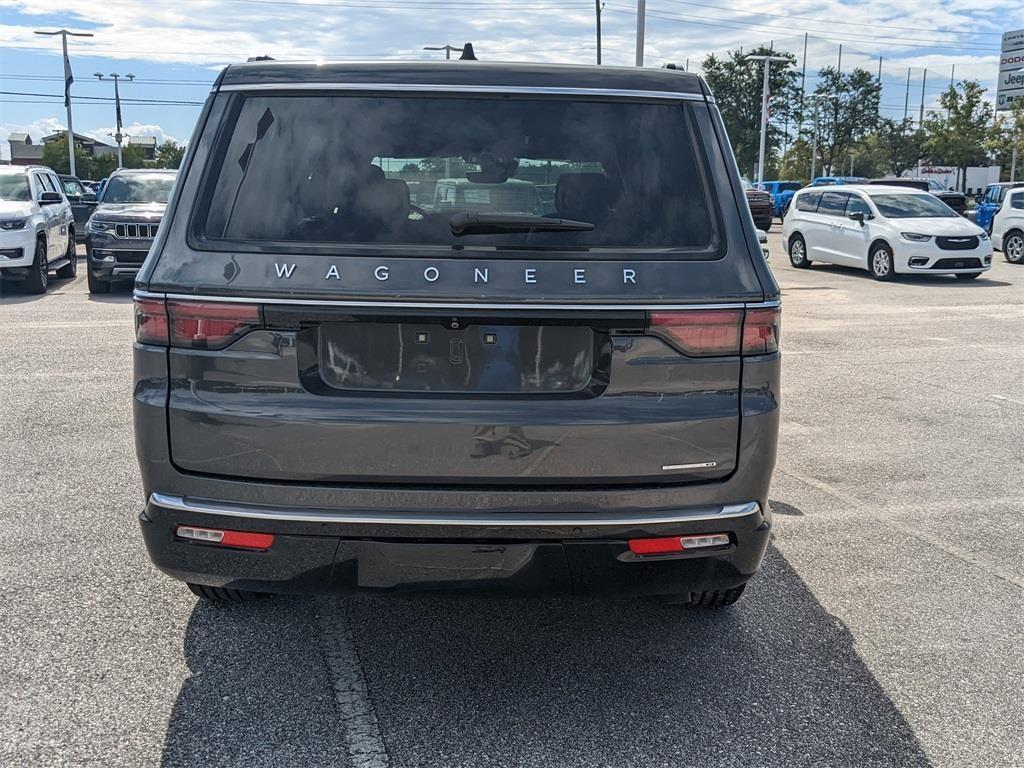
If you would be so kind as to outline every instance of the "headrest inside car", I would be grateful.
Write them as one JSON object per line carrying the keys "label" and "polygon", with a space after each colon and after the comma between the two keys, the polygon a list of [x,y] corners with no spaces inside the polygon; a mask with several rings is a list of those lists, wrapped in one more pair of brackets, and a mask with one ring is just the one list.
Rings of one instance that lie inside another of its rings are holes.
{"label": "headrest inside car", "polygon": [[606,219],[614,201],[614,191],[610,182],[603,173],[564,173],[559,176],[556,186],[555,195],[556,210],[561,218],[572,219],[600,223]]}

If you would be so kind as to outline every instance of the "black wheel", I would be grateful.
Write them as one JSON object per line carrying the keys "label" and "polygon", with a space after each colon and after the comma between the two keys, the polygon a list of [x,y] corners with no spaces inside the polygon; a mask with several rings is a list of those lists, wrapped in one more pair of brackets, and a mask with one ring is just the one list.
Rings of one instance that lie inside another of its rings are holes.
{"label": "black wheel", "polygon": [[73,230],[69,230],[69,241],[65,256],[70,262],[56,271],[56,276],[60,278],[74,278],[77,274],[77,257],[76,244]]}
{"label": "black wheel", "polygon": [[1013,264],[1020,264],[1024,263],[1024,233],[1018,230],[1014,230],[1005,235],[1003,241],[1003,251],[1006,261]]}
{"label": "black wheel", "polygon": [[978,278],[983,273],[978,272],[974,273],[959,273],[955,274],[955,277],[960,280],[973,280]]}
{"label": "black wheel", "polygon": [[733,605],[740,599],[744,592],[746,584],[724,590],[684,593],[679,595],[663,596],[659,598],[663,605],[683,605],[695,608],[721,608]]}
{"label": "black wheel", "polygon": [[217,587],[191,583],[187,583],[188,588],[198,597],[204,600],[214,602],[246,602],[267,597],[264,593]]}
{"label": "black wheel", "polygon": [[810,267],[812,262],[807,257],[806,243],[801,235],[797,234],[790,239],[789,246],[789,259],[793,267],[804,269]]}
{"label": "black wheel", "polygon": [[90,294],[100,294],[109,293],[111,289],[111,283],[108,281],[94,276],[91,271],[87,271],[87,277],[88,287]]}
{"label": "black wheel", "polygon": [[772,219],[768,219],[764,226],[759,226],[758,228],[766,232],[770,231],[772,224]]}
{"label": "black wheel", "polygon": [[883,243],[878,243],[869,251],[868,266],[869,270],[874,278],[879,281],[887,281],[892,280],[895,274],[892,254],[888,245]]}
{"label": "black wheel", "polygon": [[49,268],[45,242],[41,239],[37,239],[36,244],[35,257],[28,275],[23,284],[23,288],[27,293],[36,294],[41,294],[45,293],[47,289],[49,276],[48,272]]}

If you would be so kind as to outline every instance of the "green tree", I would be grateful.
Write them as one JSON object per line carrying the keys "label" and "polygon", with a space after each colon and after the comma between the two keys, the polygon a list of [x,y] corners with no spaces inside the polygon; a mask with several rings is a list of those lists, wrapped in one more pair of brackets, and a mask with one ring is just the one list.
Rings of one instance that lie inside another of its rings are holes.
{"label": "green tree", "polygon": [[811,155],[810,146],[807,140],[803,138],[798,138],[789,145],[782,156],[779,171],[779,179],[791,180],[808,181],[811,161]]}
{"label": "green tree", "polygon": [[168,140],[158,146],[155,153],[155,160],[157,167],[172,169],[176,169],[180,167],[185,151],[185,147]]}
{"label": "green tree", "polygon": [[925,146],[932,161],[957,166],[960,170],[960,191],[966,190],[966,170],[969,166],[986,162],[986,142],[990,137],[990,126],[993,120],[993,107],[983,98],[986,91],[977,81],[963,81],[945,91],[940,98],[941,111],[931,111],[923,126],[927,136]]}
{"label": "green tree", "polygon": [[[796,56],[762,47],[748,52],[731,51],[721,57],[711,54],[702,63],[703,75],[714,95],[740,168],[747,175],[753,177],[758,157],[760,136],[764,62],[748,60],[748,55],[771,55],[784,56],[795,64]],[[766,139],[766,167],[772,167],[787,137],[784,127],[787,123],[794,124],[799,100],[798,75],[794,66],[784,65],[780,62],[771,65],[770,76],[769,124]]]}
{"label": "green tree", "polygon": [[135,144],[129,144],[123,147],[122,154],[122,166],[125,168],[141,168],[149,164],[147,160],[145,150],[142,146]]}
{"label": "green tree", "polygon": [[913,168],[928,155],[925,148],[926,134],[922,128],[913,128],[913,119],[897,120],[889,118],[881,118],[874,132],[865,137],[861,145],[865,155],[870,155],[877,169],[872,175],[883,175],[900,176],[906,171]]}
{"label": "green tree", "polygon": [[1024,98],[1017,98],[1012,104],[1011,110],[997,114],[994,124],[990,131],[985,146],[991,163],[1000,165],[1002,169],[1002,180],[1009,181],[1013,165],[1014,148],[1016,148],[1017,175],[1015,180],[1022,178],[1024,165]]}
{"label": "green tree", "polygon": [[[86,154],[81,145],[76,145],[75,157],[76,173],[79,178],[97,180],[109,175],[116,167],[116,156],[112,155],[94,156]],[[48,166],[58,173],[64,174],[69,173],[69,162],[66,139],[62,138],[44,146],[42,164]]]}
{"label": "green tree", "polygon": [[[851,156],[854,146],[874,130],[877,124],[881,87],[878,79],[865,70],[858,67],[849,73],[843,73],[832,67],[827,67],[819,71],[819,80],[814,93],[818,98],[818,153],[824,167],[835,174],[838,170],[836,166]],[[814,130],[812,110],[808,107],[804,122],[810,132]]]}

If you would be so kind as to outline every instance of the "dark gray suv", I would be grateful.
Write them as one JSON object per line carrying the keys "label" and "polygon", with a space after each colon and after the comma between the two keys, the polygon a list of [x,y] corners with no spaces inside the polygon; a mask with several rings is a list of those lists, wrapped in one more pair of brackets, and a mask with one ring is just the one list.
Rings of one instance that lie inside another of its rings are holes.
{"label": "dark gray suv", "polygon": [[225,69],[208,99],[149,259],[137,277],[134,408],[136,441],[146,500],[140,526],[154,564],[207,599],[235,600],[257,593],[369,589],[656,595],[674,603],[732,604],[760,565],[769,537],[768,489],[776,452],[779,405],[779,290],[765,264],[718,110],[702,79],[679,71],[470,63],[250,64]]}
{"label": "dark gray suv", "polygon": [[115,171],[108,180],[95,210],[85,226],[88,270],[88,285],[90,293],[108,293],[114,282],[135,279],[158,231],[176,176],[175,170],[137,169]]}

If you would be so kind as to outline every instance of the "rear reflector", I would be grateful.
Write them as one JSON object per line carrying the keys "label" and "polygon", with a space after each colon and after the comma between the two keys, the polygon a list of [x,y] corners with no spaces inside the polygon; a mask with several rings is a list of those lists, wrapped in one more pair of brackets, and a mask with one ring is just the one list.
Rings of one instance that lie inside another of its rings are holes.
{"label": "rear reflector", "polygon": [[679,310],[650,313],[647,333],[663,338],[686,355],[697,357],[747,355],[763,355],[778,351],[780,316],[780,307],[737,309]]}
{"label": "rear reflector", "polygon": [[272,546],[275,535],[271,534],[204,528],[189,526],[177,526],[175,536],[194,541],[215,544],[221,546],[233,548],[261,550],[267,550]]}
{"label": "rear reflector", "polygon": [[629,540],[628,544],[632,553],[640,555],[670,554],[704,548],[727,546],[730,542],[728,534],[709,534],[679,537],[666,537]]}

